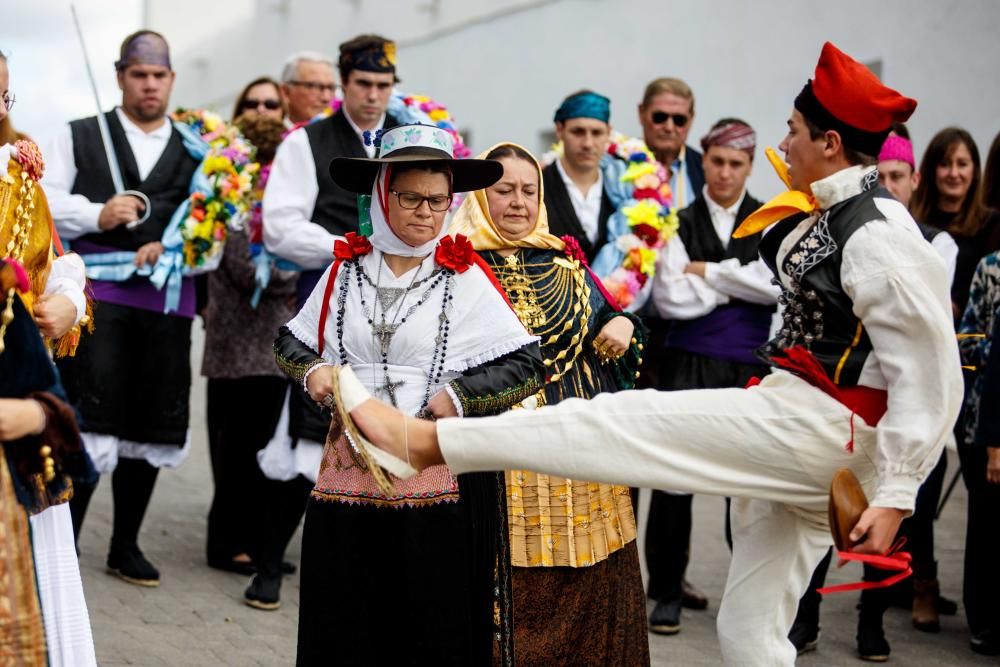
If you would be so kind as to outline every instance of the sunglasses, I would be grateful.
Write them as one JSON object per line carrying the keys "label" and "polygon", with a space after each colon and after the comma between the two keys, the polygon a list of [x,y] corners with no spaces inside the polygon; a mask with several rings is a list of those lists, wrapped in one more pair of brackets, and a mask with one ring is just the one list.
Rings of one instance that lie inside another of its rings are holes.
{"label": "sunglasses", "polygon": [[241,107],[242,110],[251,110],[259,108],[262,104],[267,110],[277,110],[281,108],[281,102],[275,99],[255,100],[257,99],[247,98],[242,102]]}
{"label": "sunglasses", "polygon": [[662,111],[655,111],[651,113],[651,119],[653,123],[658,125],[666,123],[668,120],[672,120],[674,125],[679,128],[684,127],[690,119],[686,114],[672,114]]}

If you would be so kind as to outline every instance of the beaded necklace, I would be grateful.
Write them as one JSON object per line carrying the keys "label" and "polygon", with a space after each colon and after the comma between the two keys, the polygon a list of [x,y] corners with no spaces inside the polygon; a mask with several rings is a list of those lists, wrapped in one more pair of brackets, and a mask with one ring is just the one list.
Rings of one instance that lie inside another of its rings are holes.
{"label": "beaded necklace", "polygon": [[[381,360],[383,372],[383,382],[379,388],[386,393],[393,406],[397,407],[396,391],[403,381],[393,382],[389,374],[388,351],[394,334],[421,305],[425,304],[437,286],[443,283],[441,312],[438,317],[438,328],[433,355],[428,371],[423,400],[419,412],[426,414],[432,387],[440,381],[444,368],[450,324],[448,312],[451,305],[455,271],[448,269],[438,268],[429,276],[419,281],[414,280],[411,285],[394,298],[390,296],[392,302],[405,298],[405,294],[422,285],[429,282],[428,286],[415,304],[411,305],[397,322],[402,306],[402,300],[391,323],[385,320],[385,302],[377,284],[372,282],[361,265],[359,257],[344,264],[342,269],[345,273],[340,285],[337,301],[337,326],[338,348],[341,365],[347,364],[347,355],[344,343],[344,317],[349,286],[353,273],[360,297],[363,314],[372,331],[373,351]],[[365,281],[373,287],[377,300],[382,306],[382,321],[376,321],[375,314],[365,298]]]}

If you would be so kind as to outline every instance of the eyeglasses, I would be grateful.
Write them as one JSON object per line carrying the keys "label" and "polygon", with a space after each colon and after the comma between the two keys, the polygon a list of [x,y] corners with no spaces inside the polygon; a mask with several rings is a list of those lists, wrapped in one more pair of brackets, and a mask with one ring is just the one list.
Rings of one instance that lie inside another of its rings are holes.
{"label": "eyeglasses", "polygon": [[14,93],[8,93],[3,96],[2,100],[8,112],[14,106],[16,99]]}
{"label": "eyeglasses", "polygon": [[666,123],[668,120],[672,120],[674,125],[679,128],[684,127],[689,122],[690,118],[688,115],[682,114],[672,114],[662,111],[655,111],[651,113],[651,119],[653,123],[658,125]]}
{"label": "eyeglasses", "polygon": [[300,86],[305,88],[311,92],[328,92],[332,93],[335,89],[336,85],[332,84],[304,81],[292,80],[287,82],[290,85]]}
{"label": "eyeglasses", "polygon": [[419,209],[425,200],[431,211],[438,212],[447,211],[451,205],[453,199],[452,195],[437,195],[425,196],[412,192],[399,192],[390,190],[396,197],[399,205],[402,209],[411,210]]}
{"label": "eyeglasses", "polygon": [[277,110],[281,108],[281,102],[275,99],[255,100],[257,99],[248,98],[243,100],[241,107],[242,110],[254,110],[263,105],[267,110]]}

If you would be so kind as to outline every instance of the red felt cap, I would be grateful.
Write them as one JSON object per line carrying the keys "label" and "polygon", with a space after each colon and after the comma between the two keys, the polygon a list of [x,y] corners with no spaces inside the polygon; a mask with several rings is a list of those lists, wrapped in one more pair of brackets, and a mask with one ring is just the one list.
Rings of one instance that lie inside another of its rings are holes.
{"label": "red felt cap", "polygon": [[826,42],[823,47],[812,83],[813,92],[820,103],[835,117],[853,127],[870,132],[879,132],[891,127],[893,121],[905,122],[916,108],[917,102],[882,84],[872,71],[840,50],[830,42]]}

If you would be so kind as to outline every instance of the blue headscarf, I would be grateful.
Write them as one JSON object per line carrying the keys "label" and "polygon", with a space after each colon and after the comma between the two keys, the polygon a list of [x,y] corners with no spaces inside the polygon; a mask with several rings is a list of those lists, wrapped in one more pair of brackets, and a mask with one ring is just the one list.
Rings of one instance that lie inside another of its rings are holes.
{"label": "blue headscarf", "polygon": [[585,91],[567,98],[555,112],[554,122],[563,122],[575,118],[593,118],[608,123],[610,119],[610,100],[602,95],[589,91]]}

